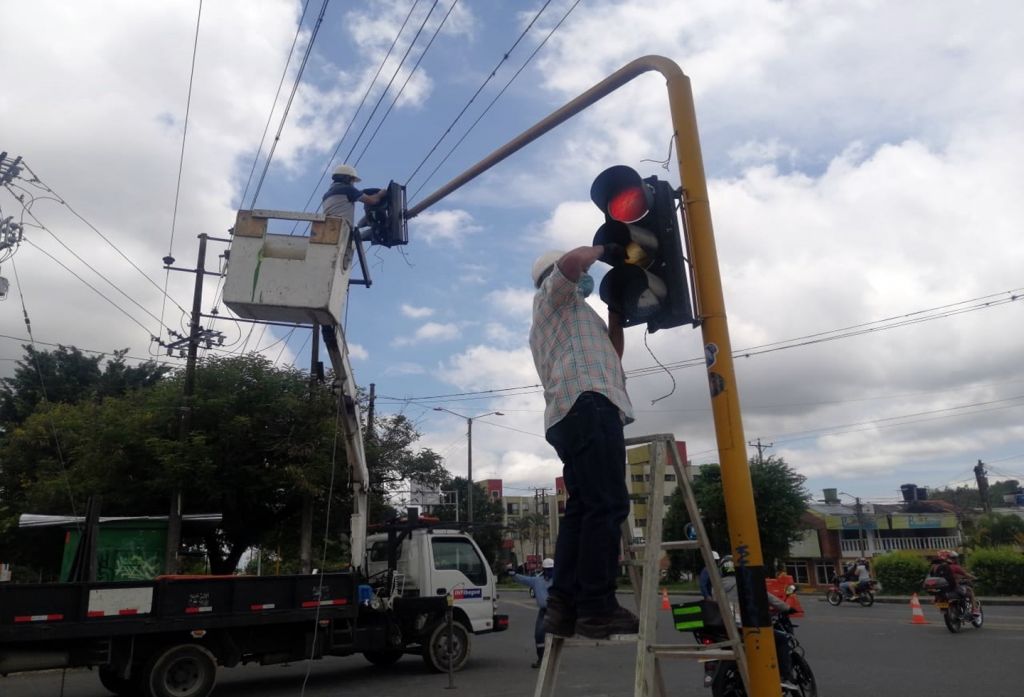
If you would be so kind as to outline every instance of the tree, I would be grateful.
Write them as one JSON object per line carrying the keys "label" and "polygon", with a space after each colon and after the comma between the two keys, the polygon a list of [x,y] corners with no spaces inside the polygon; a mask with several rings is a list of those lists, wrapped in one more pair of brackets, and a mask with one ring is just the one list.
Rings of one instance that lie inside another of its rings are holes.
{"label": "tree", "polygon": [[965,545],[970,548],[990,548],[1002,546],[1024,546],[1024,519],[1012,514],[990,513],[981,516],[975,519],[965,519],[964,525],[967,538]]}
{"label": "tree", "polygon": [[[811,495],[804,487],[805,477],[794,470],[780,457],[771,456],[760,461],[751,459],[750,469],[763,555],[767,566],[788,556],[789,546],[801,538],[800,518]],[[694,495],[701,513],[702,520],[713,548],[717,550],[731,549],[722,485],[720,465],[706,464],[700,467],[693,481]],[[680,493],[676,490],[672,497],[665,527],[665,539],[685,539],[685,525],[690,521]],[[677,554],[672,564],[689,569],[685,564],[692,564],[696,561]]]}
{"label": "tree", "polygon": [[60,403],[74,404],[86,400],[101,400],[107,397],[123,395],[131,390],[153,385],[169,372],[171,368],[148,361],[129,367],[125,360],[127,349],[114,351],[112,358],[101,368],[105,355],[87,356],[75,347],[58,346],[55,351],[37,351],[30,345],[24,345],[25,357],[17,362],[13,377],[0,379],[0,422],[6,429],[12,424],[21,423],[33,413],[41,402]]}

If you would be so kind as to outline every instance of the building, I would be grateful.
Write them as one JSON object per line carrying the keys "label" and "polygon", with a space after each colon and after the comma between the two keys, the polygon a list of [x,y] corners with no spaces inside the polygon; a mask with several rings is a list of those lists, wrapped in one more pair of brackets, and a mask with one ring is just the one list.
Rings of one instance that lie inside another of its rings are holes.
{"label": "building", "polygon": [[[651,468],[649,446],[644,445],[627,449],[628,485],[631,502],[630,522],[633,528],[633,540],[646,539],[649,514],[648,494],[650,485],[650,474]],[[667,514],[671,497],[677,485],[675,470],[670,466],[665,471],[664,504],[661,517]],[[686,445],[684,441],[676,441],[677,451],[687,477],[692,479],[686,454]]]}
{"label": "building", "polygon": [[805,528],[803,538],[790,547],[789,559],[785,563],[786,571],[800,584],[813,586],[828,585],[833,573],[839,570],[844,562],[863,557],[870,559],[893,551],[910,552],[926,557],[934,556],[939,550],[957,548],[963,543],[957,514],[952,505],[945,501],[928,500],[926,490],[915,487],[912,495],[904,488],[904,502],[900,504],[878,504],[867,502],[849,504],[839,501],[835,489],[825,489],[825,500],[810,503],[802,519]]}
{"label": "building", "polygon": [[558,494],[547,488],[537,488],[532,494],[512,495],[504,493],[502,479],[489,479],[484,482],[489,499],[501,503],[505,530],[502,548],[509,563],[525,564],[530,568],[537,566],[544,557],[554,555],[560,513],[564,513],[564,492],[559,506]]}

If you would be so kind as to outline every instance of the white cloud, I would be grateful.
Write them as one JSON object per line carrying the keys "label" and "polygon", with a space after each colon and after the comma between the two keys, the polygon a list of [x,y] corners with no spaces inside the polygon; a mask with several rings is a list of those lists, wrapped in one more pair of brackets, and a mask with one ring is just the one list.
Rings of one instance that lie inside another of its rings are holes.
{"label": "white cloud", "polygon": [[529,320],[532,310],[534,291],[525,289],[509,287],[487,293],[486,299],[493,310],[498,313],[517,319]]}
{"label": "white cloud", "polygon": [[433,211],[424,212],[410,222],[410,236],[415,236],[431,245],[439,243],[461,246],[468,237],[478,232],[482,229],[473,219],[472,215],[468,211],[457,209]]}
{"label": "white cloud", "polygon": [[355,360],[365,360],[369,359],[369,353],[362,345],[354,343],[348,343],[348,349],[351,358]]}
{"label": "white cloud", "polygon": [[434,309],[427,307],[419,307],[403,303],[400,307],[402,315],[412,318],[422,318],[432,316],[434,313]]}
{"label": "white cloud", "polygon": [[417,329],[412,336],[398,337],[393,341],[393,345],[398,346],[411,345],[420,342],[441,342],[454,340],[460,336],[460,329],[456,324],[448,323],[428,322]]}

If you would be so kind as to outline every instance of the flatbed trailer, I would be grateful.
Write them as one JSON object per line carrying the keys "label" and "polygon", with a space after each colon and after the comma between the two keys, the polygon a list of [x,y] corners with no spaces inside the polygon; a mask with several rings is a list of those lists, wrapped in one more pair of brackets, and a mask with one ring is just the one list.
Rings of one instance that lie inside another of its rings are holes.
{"label": "flatbed trailer", "polygon": [[0,587],[0,674],[29,670],[88,666],[97,667],[102,684],[116,694],[170,697],[187,685],[189,696],[204,697],[213,689],[217,665],[228,667],[253,662],[268,664],[362,653],[374,664],[390,664],[406,653],[421,653],[432,668],[441,669],[447,656],[431,655],[433,645],[448,650],[444,642],[430,641],[447,630],[445,597],[394,597],[387,608],[373,598],[371,587],[358,585],[354,573],[336,573],[269,577],[227,576],[163,576],[152,581],[43,584],[6,584]]}

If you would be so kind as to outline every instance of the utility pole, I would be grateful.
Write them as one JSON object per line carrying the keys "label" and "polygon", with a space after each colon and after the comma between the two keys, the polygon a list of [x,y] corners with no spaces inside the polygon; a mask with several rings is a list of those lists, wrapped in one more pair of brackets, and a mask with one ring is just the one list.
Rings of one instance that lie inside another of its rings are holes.
{"label": "utility pole", "polygon": [[[205,268],[206,246],[209,239],[228,241],[209,237],[206,233],[198,235],[199,248],[196,269],[182,269],[171,266],[175,260],[170,255],[163,258],[166,269],[195,273],[195,282],[188,336],[184,337],[174,333],[180,339],[165,345],[169,356],[177,349],[180,357],[182,346],[187,346],[183,393],[178,435],[184,455],[191,428],[196,368],[199,343],[204,343],[209,349],[213,342],[223,343],[223,337],[220,332],[203,329],[200,325],[203,280],[207,272]],[[178,573],[178,553],[181,541],[182,495],[180,485],[175,485],[170,498],[164,568],[166,574]]]}
{"label": "utility pole", "polygon": [[864,532],[863,509],[860,497],[855,497],[855,509],[858,522],[858,531],[860,554],[862,558],[866,556],[864,537]]}
{"label": "utility pole", "polygon": [[763,462],[763,451],[773,447],[774,443],[762,444],[760,437],[754,442],[748,442],[748,446],[755,447],[758,453],[757,458],[757,464],[762,466]]}
{"label": "utility pole", "polygon": [[977,464],[974,468],[974,472],[976,477],[982,507],[985,513],[992,513],[991,504],[989,497],[989,486],[986,472],[983,461],[979,459]]}

